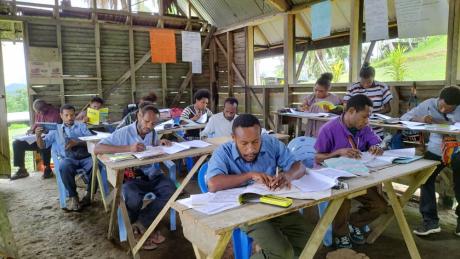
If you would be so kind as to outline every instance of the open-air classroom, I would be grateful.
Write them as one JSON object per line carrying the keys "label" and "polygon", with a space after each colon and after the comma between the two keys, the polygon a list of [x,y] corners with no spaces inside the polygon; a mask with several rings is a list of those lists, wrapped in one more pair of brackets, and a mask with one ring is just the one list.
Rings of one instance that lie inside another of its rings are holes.
{"label": "open-air classroom", "polygon": [[460,49],[460,1],[451,0],[23,0],[0,1],[0,258],[229,258],[244,259],[279,258],[460,258]]}

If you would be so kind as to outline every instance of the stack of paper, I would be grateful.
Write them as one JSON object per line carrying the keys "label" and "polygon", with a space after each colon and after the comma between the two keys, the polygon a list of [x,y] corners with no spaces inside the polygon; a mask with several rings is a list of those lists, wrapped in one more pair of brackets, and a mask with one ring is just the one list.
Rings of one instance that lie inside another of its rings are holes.
{"label": "stack of paper", "polygon": [[292,184],[298,188],[303,192],[314,192],[330,190],[330,189],[338,184],[339,178],[352,178],[358,176],[346,171],[329,168],[323,168],[318,170],[311,170],[308,172],[301,178],[297,180],[292,181]]}
{"label": "stack of paper", "polygon": [[103,132],[93,131],[97,134],[95,135],[89,136],[79,137],[79,139],[84,141],[99,140],[106,138],[111,135],[111,133]]}
{"label": "stack of paper", "polygon": [[362,152],[361,162],[365,164],[368,167],[372,168],[381,167],[389,165],[393,163],[398,163],[400,164],[409,163],[422,158],[421,156],[415,156],[415,148],[408,148],[404,149],[397,149],[385,151],[381,156],[377,156],[373,155],[368,152]]}
{"label": "stack of paper", "polygon": [[145,151],[133,153],[134,157],[135,157],[140,160],[151,158],[157,156],[162,155],[165,153],[162,146],[147,146]]}
{"label": "stack of paper", "polygon": [[358,160],[344,157],[341,157],[337,158],[331,158],[324,161],[325,166],[329,168],[332,168],[341,170],[346,171],[355,175],[361,176],[365,176],[369,175],[369,170],[364,163]]}

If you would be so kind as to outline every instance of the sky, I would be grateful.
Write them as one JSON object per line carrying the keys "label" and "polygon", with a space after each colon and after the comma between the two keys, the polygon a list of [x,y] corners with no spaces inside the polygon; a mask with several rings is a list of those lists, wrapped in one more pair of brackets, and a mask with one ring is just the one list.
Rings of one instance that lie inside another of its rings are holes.
{"label": "sky", "polygon": [[2,45],[3,66],[5,78],[5,85],[7,86],[13,83],[19,83],[26,84],[27,82],[26,80],[25,61],[23,49],[23,42],[15,42],[17,43],[2,41],[1,45]]}

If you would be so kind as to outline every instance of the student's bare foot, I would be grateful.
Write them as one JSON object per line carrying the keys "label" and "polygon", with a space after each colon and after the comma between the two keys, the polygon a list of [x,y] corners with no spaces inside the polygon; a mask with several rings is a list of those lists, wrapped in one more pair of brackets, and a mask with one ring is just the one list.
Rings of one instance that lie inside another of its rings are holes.
{"label": "student's bare foot", "polygon": [[161,233],[160,231],[156,231],[150,236],[149,240],[150,238],[154,243],[159,244],[163,243],[166,239]]}

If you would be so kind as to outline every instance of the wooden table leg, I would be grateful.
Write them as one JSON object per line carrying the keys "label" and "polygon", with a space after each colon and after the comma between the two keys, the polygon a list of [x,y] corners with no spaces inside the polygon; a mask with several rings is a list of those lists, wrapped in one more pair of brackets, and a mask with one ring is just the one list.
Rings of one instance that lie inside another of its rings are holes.
{"label": "wooden table leg", "polygon": [[275,127],[274,129],[275,133],[279,133],[280,129],[280,118],[281,116],[277,113],[275,113],[274,120],[274,127]]}
{"label": "wooden table leg", "polygon": [[296,121],[295,137],[299,137],[301,132],[302,123],[302,119],[301,118],[297,118]]}
{"label": "wooden table leg", "polygon": [[112,206],[111,210],[109,223],[108,238],[110,241],[114,236],[116,222],[117,210],[120,203],[121,192],[123,179],[124,175],[123,176],[123,171],[112,171],[109,169],[107,169],[107,174],[112,174],[116,175],[116,180],[114,184],[114,196],[112,202]]}
{"label": "wooden table leg", "polygon": [[[410,199],[415,192],[421,185],[425,183],[428,178],[429,178],[436,168],[437,167],[433,167],[424,170],[418,173],[415,178],[404,193],[399,199],[401,205],[403,208]],[[391,211],[385,214],[378,220],[379,224],[375,227],[369,235],[366,241],[370,244],[374,243],[375,241],[383,232],[388,226],[394,218],[394,214]]]}
{"label": "wooden table leg", "polygon": [[107,193],[106,195],[105,191],[103,181],[100,170],[97,170],[97,176],[98,184],[101,195],[101,197],[103,204],[105,212],[108,212],[109,208],[108,202],[106,198]]}
{"label": "wooden table leg", "polygon": [[95,186],[96,176],[98,172],[98,168],[97,157],[94,153],[91,153],[92,159],[92,168],[91,185],[91,189],[90,198],[91,202],[93,201],[95,192]]}
{"label": "wooden table leg", "polygon": [[417,248],[410,229],[404,215],[400,202],[397,197],[391,182],[385,182],[384,185],[392,207],[395,216],[401,231],[407,247],[409,251],[410,255],[412,259],[419,259],[421,258]]}
{"label": "wooden table leg", "polygon": [[213,251],[208,256],[206,253],[199,249],[197,245],[193,244],[193,248],[197,259],[203,258],[215,258],[217,259],[222,257],[224,253],[230,239],[232,235],[232,231],[220,235],[216,245]]}
{"label": "wooden table leg", "polygon": [[180,185],[163,208],[149,227],[136,245],[132,250],[133,255],[136,255],[142,247],[144,243],[147,239],[153,232],[164,216],[168,211],[171,207],[172,203],[176,200],[190,180],[198,170],[202,164],[208,156],[207,154],[200,157],[191,170],[187,175]]}
{"label": "wooden table leg", "polygon": [[313,258],[317,251],[319,246],[320,245],[328,227],[331,223],[335,217],[342,204],[345,199],[345,197],[334,199],[334,200],[330,201],[325,213],[320,219],[313,231],[306,245],[299,258],[305,259],[309,258]]}

